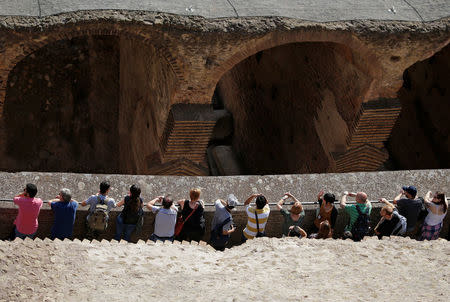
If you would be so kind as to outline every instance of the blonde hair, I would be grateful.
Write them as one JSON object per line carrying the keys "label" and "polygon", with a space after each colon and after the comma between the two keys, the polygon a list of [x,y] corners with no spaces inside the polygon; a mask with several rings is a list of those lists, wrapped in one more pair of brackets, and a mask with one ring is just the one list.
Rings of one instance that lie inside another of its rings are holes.
{"label": "blonde hair", "polygon": [[294,203],[290,210],[290,212],[295,215],[296,215],[300,214],[303,210],[303,208],[302,204],[298,201]]}
{"label": "blonde hair", "polygon": [[201,189],[199,188],[193,188],[195,189],[191,189],[189,195],[191,200],[195,200],[199,199],[201,193]]}
{"label": "blonde hair", "polygon": [[380,212],[383,211],[384,211],[384,213],[388,215],[392,215],[393,211],[394,211],[394,207],[391,205],[387,205],[383,206]]}

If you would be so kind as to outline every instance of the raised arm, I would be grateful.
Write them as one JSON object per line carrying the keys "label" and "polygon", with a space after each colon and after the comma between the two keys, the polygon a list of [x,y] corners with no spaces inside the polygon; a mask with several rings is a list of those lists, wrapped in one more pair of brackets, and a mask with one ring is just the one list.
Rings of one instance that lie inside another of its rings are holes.
{"label": "raised arm", "polygon": [[283,209],[282,208],[282,204],[283,205],[285,200],[284,195],[283,196],[279,201],[277,204],[278,211],[279,210]]}
{"label": "raised arm", "polygon": [[286,196],[287,194],[287,196],[292,198],[294,201],[295,202],[299,202],[299,200],[289,192],[285,193]]}
{"label": "raised arm", "polygon": [[152,205],[153,207],[157,201],[162,201],[163,196],[159,196],[149,201],[146,205],[146,207],[150,210],[152,209]]}
{"label": "raised arm", "polygon": [[253,199],[260,195],[261,194],[253,194],[251,195],[250,195],[244,203],[244,206],[246,206],[250,204]]}
{"label": "raised arm", "polygon": [[116,206],[116,207],[120,207],[124,205],[125,202],[124,199],[123,200],[117,203]]}
{"label": "raised arm", "polygon": [[380,198],[382,199],[379,199],[379,201],[387,205],[391,206],[395,208],[395,205],[391,203],[384,198]]}
{"label": "raised arm", "polygon": [[183,209],[185,200],[181,199],[183,200],[178,200],[177,202],[181,209],[182,211]]}
{"label": "raised arm", "polygon": [[404,195],[404,191],[402,189],[399,194],[395,197],[394,196],[393,204],[397,204],[398,200],[400,200],[403,195]]}
{"label": "raised arm", "polygon": [[346,207],[347,199],[347,195],[349,194],[348,191],[344,191],[340,201],[340,208],[344,208]]}
{"label": "raised arm", "polygon": [[432,192],[430,191],[428,191],[425,196],[424,199],[425,204],[428,205],[432,202],[433,197],[432,196]]}

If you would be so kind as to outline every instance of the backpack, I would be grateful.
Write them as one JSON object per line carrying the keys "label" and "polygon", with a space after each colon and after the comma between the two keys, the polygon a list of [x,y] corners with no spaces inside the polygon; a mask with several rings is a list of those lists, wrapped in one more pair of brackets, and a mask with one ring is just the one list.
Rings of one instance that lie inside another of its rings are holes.
{"label": "backpack", "polygon": [[108,221],[109,217],[107,209],[108,207],[106,203],[109,201],[109,198],[105,198],[103,202],[99,196],[97,196],[98,201],[94,210],[90,215],[88,219],[88,225],[90,229],[98,231],[104,231],[107,229]]}
{"label": "backpack", "polygon": [[212,246],[223,247],[226,245],[230,238],[230,235],[224,235],[223,232],[223,226],[230,222],[231,218],[229,217],[222,222],[223,223],[217,224],[215,228],[211,230],[211,236],[210,241]]}
{"label": "backpack", "polygon": [[366,212],[362,212],[360,208],[356,205],[355,206],[359,214],[355,222],[352,227],[351,233],[354,241],[361,241],[364,237],[364,236],[368,234],[370,225],[369,207],[364,211]]}
{"label": "backpack", "polygon": [[405,217],[397,213],[397,215],[400,221],[399,222],[395,227],[393,232],[392,235],[399,235],[397,236],[403,235],[406,233],[407,225],[407,221]]}
{"label": "backpack", "polygon": [[142,230],[144,223],[144,212],[142,208],[140,208],[138,212],[138,221],[137,221],[135,230],[136,234],[139,234]]}

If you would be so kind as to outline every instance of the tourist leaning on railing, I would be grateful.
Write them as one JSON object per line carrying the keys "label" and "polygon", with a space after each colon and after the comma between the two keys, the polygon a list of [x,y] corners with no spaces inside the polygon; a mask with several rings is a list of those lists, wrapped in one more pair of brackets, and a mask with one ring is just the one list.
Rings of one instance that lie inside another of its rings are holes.
{"label": "tourist leaning on railing", "polygon": [[334,205],[335,199],[335,195],[331,193],[325,193],[324,195],[324,190],[321,190],[318,194],[317,198],[318,198],[319,207],[317,210],[316,217],[314,221],[314,226],[313,231],[316,232],[319,230],[321,222],[327,220],[330,224],[331,229],[331,233],[333,233],[338,214],[338,212]]}
{"label": "tourist leaning on railing", "polygon": [[61,240],[72,237],[74,222],[75,222],[76,212],[78,206],[78,202],[71,200],[71,193],[69,189],[63,188],[55,199],[49,200],[48,203],[54,213],[54,223],[51,230],[51,239],[57,238]]}
{"label": "tourist leaning on railing", "polygon": [[[245,201],[244,205],[246,209],[246,213],[248,217],[247,224],[243,232],[242,239],[242,243],[249,239],[252,239],[256,237],[262,237],[266,236],[265,232],[265,228],[268,218],[270,214],[270,208],[267,200],[265,196],[261,194],[253,194]],[[256,197],[256,208],[250,206],[250,204]]]}
{"label": "tourist leaning on railing", "polygon": [[138,225],[140,219],[143,219],[143,201],[140,196],[141,192],[140,186],[133,184],[130,188],[129,195],[125,196],[123,200],[119,202],[116,206],[119,207],[124,206],[122,212],[117,216],[116,223],[116,233],[114,239],[120,241],[123,237],[126,241],[130,242],[131,235],[136,229],[137,223]]}
{"label": "tourist leaning on railing", "polygon": [[178,203],[181,208],[181,212],[183,221],[184,222],[181,230],[180,234],[175,234],[180,241],[185,240],[189,241],[193,240],[196,241],[200,241],[203,237],[205,233],[204,205],[204,204],[200,197],[201,192],[200,188],[190,189],[190,200],[179,200]]}
{"label": "tourist leaning on railing", "polygon": [[[156,215],[154,223],[154,231],[149,239],[155,242],[158,241],[169,241],[173,242],[174,238],[174,232],[175,226],[177,219],[177,208],[173,204],[173,200],[170,194],[164,196],[159,196],[153,199],[147,203],[146,207],[150,210]],[[158,202],[162,203],[162,208],[154,205]]]}
{"label": "tourist leaning on railing", "polygon": [[15,228],[14,232],[16,237],[23,239],[27,237],[31,238],[35,237],[38,226],[38,218],[40,210],[42,206],[43,202],[40,198],[35,198],[38,191],[36,185],[28,183],[24,189],[22,193],[18,194],[14,199],[14,203],[19,207],[18,214],[14,222]]}
{"label": "tourist leaning on railing", "polygon": [[[341,197],[340,206],[343,209],[349,214],[350,220],[347,226],[345,227],[344,238],[351,238],[355,241],[359,241],[363,239],[366,234],[367,236],[370,226],[370,217],[372,206],[368,198],[366,193],[362,192],[354,193],[350,193],[345,191]],[[351,205],[347,205],[347,196],[355,197],[356,204]]]}
{"label": "tourist leaning on railing", "polygon": [[[289,232],[293,229],[294,226],[300,226],[305,216],[305,213],[302,206],[301,202],[296,199],[291,193],[287,192],[283,196],[277,204],[277,207],[284,218],[282,226],[282,232],[283,236],[288,236]],[[284,202],[289,198],[293,198],[294,203],[289,211],[282,208]]]}
{"label": "tourist leaning on railing", "polygon": [[399,214],[395,206],[383,198],[379,200],[385,204],[381,209],[380,214],[381,218],[377,225],[374,229],[374,232],[380,240],[384,235],[388,237],[392,235],[393,236],[397,235],[398,236],[406,234],[407,225],[407,221],[405,217]]}
{"label": "tourist leaning on railing", "polygon": [[434,240],[438,238],[443,225],[443,221],[447,213],[448,205],[444,193],[440,192],[436,192],[432,198],[432,192],[429,190],[424,198],[425,205],[428,211],[428,215],[426,217],[423,225],[421,231],[421,235],[419,240]]}

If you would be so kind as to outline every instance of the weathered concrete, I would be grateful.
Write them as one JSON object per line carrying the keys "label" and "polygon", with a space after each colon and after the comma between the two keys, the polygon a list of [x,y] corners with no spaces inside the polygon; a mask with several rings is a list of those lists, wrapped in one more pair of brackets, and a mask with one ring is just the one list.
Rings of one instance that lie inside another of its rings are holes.
{"label": "weathered concrete", "polygon": [[370,200],[377,200],[382,197],[392,199],[398,192],[403,185],[417,185],[419,196],[423,196],[428,190],[450,192],[450,170],[416,170],[412,171],[372,172],[333,174],[277,175],[255,176],[199,177],[132,175],[112,175],[90,174],[22,172],[18,173],[0,173],[0,198],[11,198],[22,190],[25,184],[29,182],[35,183],[39,190],[38,197],[47,200],[57,195],[62,187],[66,187],[72,190],[74,200],[83,201],[92,194],[97,193],[99,184],[103,180],[108,180],[111,184],[110,196],[119,200],[128,193],[129,188],[133,183],[141,186],[143,196],[145,200],[161,195],[169,193],[173,194],[176,199],[188,198],[190,188],[199,187],[203,190],[201,197],[206,203],[210,203],[217,198],[225,198],[230,193],[234,193],[242,203],[251,194],[256,192],[264,194],[270,202],[277,202],[285,192],[289,191],[302,201],[316,201],[317,194],[322,188],[339,196],[344,190],[351,191],[357,191],[361,190],[367,192]]}
{"label": "weathered concrete", "polygon": [[429,0],[425,1],[413,0],[408,1],[396,0],[389,1],[377,0],[361,0],[356,3],[351,1],[339,0],[334,1],[324,0],[305,0],[301,1],[287,0],[216,0],[212,1],[192,0],[167,1],[161,0],[154,1],[144,0],[115,1],[109,0],[96,1],[82,0],[21,0],[15,1],[1,0],[0,9],[2,15],[46,16],[81,10],[103,10],[107,9],[122,10],[152,11],[183,15],[201,16],[207,18],[215,18],[261,16],[280,16],[320,22],[369,19],[374,20],[432,21],[448,16],[450,9],[450,2],[443,0]]}

